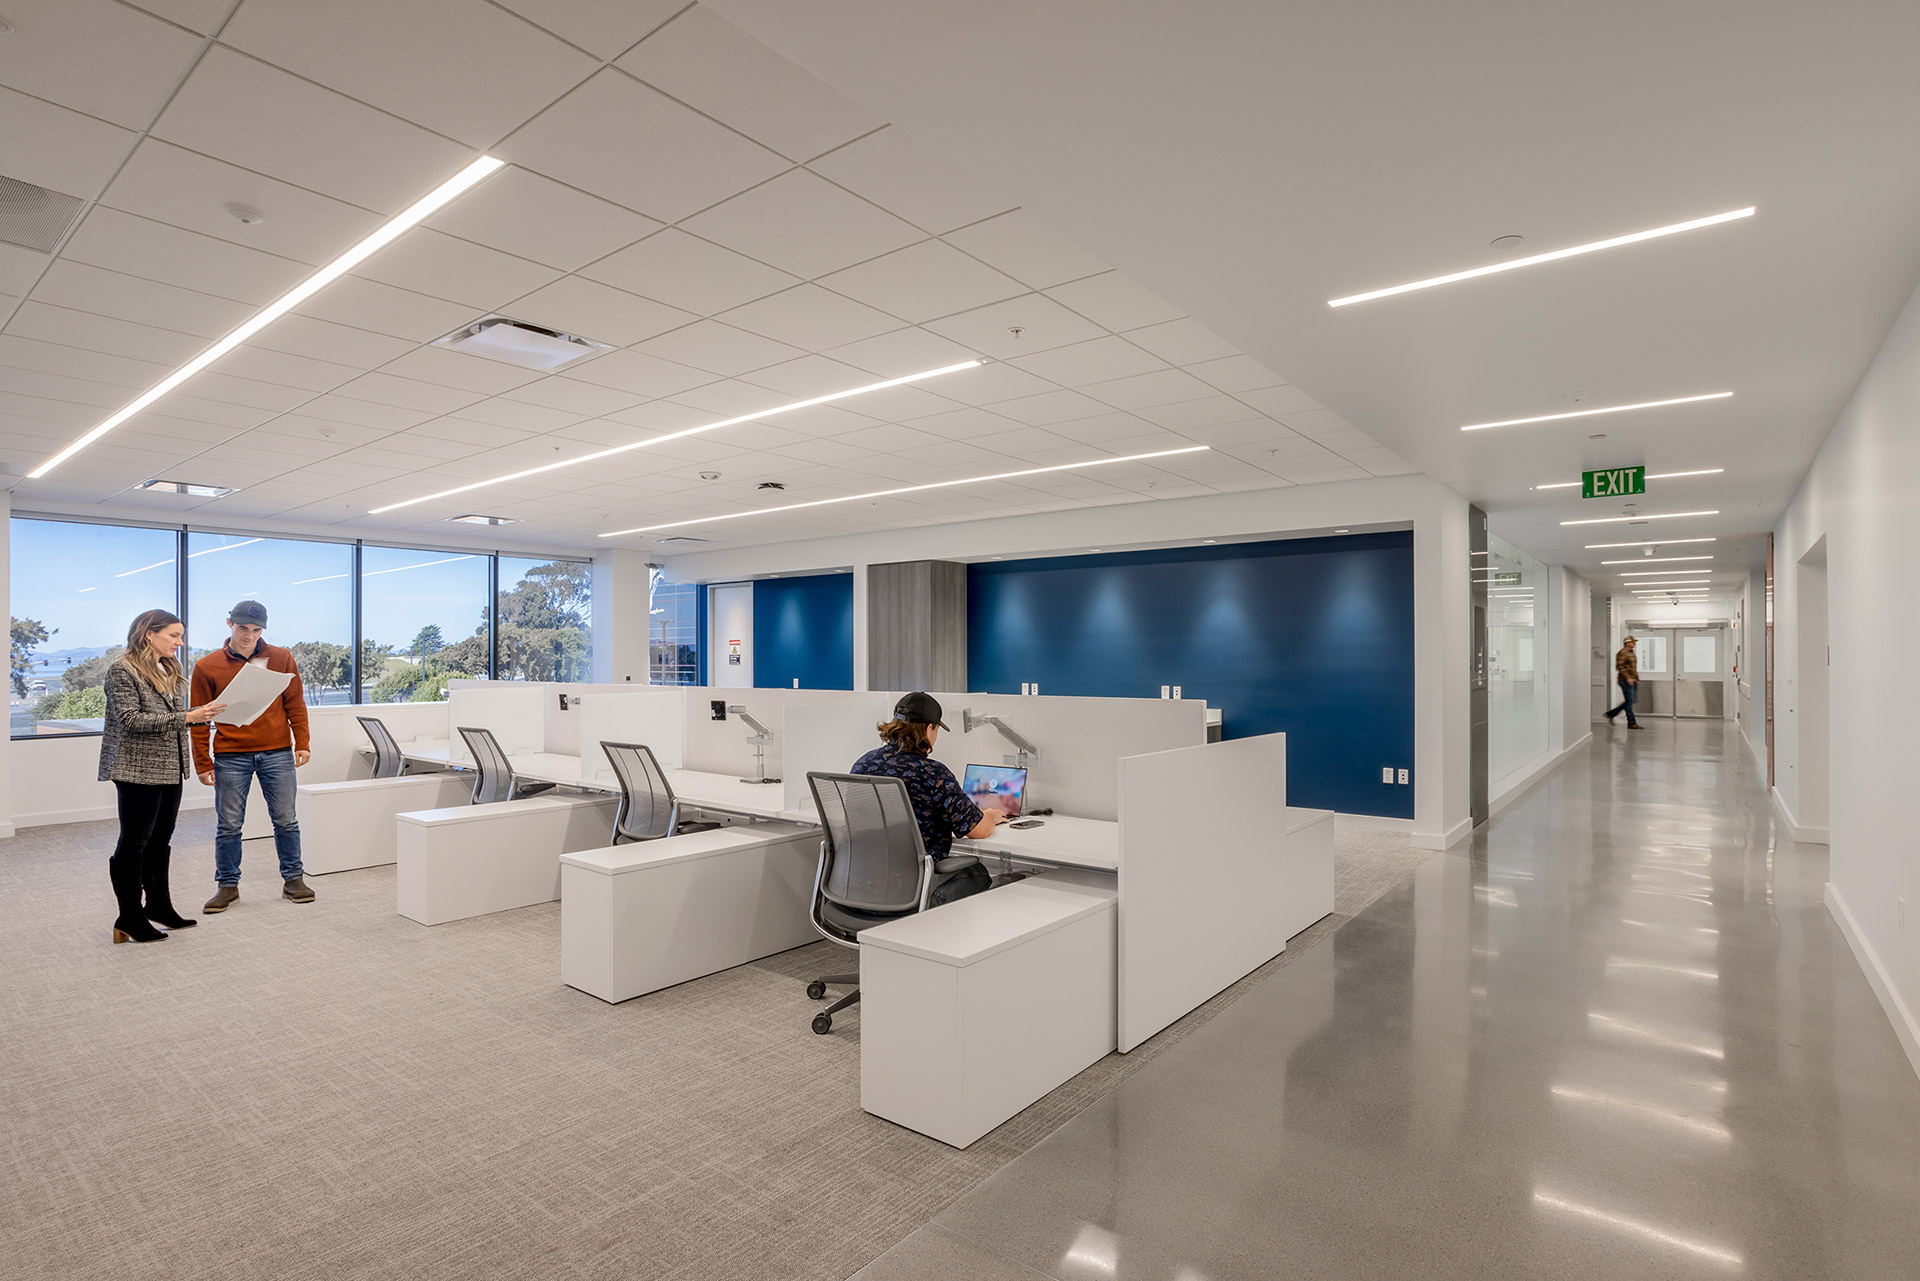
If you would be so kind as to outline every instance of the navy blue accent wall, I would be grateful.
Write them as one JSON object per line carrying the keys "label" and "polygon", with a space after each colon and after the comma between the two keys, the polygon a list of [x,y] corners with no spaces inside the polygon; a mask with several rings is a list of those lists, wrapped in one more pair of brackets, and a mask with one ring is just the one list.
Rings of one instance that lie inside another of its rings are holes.
{"label": "navy blue accent wall", "polygon": [[853,587],[851,574],[831,574],[792,578],[758,580],[753,583],[753,665],[757,688],[791,688],[796,677],[803,689],[849,689],[853,688]]}
{"label": "navy blue accent wall", "polygon": [[969,568],[969,681],[974,691],[1018,694],[1023,683],[1038,682],[1045,695],[1157,698],[1161,685],[1180,685],[1185,696],[1224,709],[1223,735],[1229,739],[1282,731],[1288,734],[1288,804],[1399,818],[1413,817],[1413,786],[1381,783],[1382,767],[1413,769],[1414,675],[1413,535],[1405,532],[979,564]]}

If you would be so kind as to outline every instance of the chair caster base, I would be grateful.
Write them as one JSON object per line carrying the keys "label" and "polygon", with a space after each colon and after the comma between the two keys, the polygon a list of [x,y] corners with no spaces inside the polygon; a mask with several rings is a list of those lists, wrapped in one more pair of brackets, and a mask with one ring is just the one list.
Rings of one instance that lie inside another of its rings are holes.
{"label": "chair caster base", "polygon": [[816,1034],[823,1035],[830,1033],[832,1025],[831,1015],[821,1014],[814,1017],[811,1022],[812,1031]]}
{"label": "chair caster base", "polygon": [[815,981],[808,984],[806,992],[809,999],[817,1000],[824,999],[827,991],[825,983],[820,981]]}

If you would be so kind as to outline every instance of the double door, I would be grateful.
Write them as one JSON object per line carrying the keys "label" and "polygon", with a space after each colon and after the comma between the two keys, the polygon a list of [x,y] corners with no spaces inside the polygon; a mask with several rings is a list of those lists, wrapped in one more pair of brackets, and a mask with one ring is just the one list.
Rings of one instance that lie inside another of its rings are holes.
{"label": "double door", "polygon": [[1727,710],[1730,657],[1729,632],[1724,626],[1668,628],[1629,625],[1630,632],[1638,638],[1637,659],[1640,680],[1636,711],[1639,716],[1724,719]]}

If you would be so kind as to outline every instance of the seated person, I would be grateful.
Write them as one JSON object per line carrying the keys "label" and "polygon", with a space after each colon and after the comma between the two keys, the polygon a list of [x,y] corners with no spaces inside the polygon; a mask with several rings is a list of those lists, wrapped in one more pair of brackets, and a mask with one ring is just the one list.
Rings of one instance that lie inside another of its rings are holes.
{"label": "seated person", "polygon": [[[895,706],[893,719],[877,726],[884,745],[863,755],[852,767],[850,773],[898,778],[904,782],[928,856],[936,862],[949,856],[955,836],[984,838],[1006,819],[1003,811],[992,808],[982,810],[967,796],[948,767],[929,756],[943,725],[940,703],[925,692],[907,693]],[[978,893],[990,887],[990,876],[977,865],[936,885],[928,904],[934,906]]]}

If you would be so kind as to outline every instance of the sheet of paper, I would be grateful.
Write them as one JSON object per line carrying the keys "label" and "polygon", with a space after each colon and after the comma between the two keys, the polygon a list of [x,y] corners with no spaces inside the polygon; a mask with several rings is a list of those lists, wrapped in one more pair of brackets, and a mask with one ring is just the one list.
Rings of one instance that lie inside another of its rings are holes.
{"label": "sheet of paper", "polygon": [[214,717],[214,724],[247,725],[258,719],[266,709],[281,697],[292,679],[292,673],[278,673],[251,663],[243,666],[222,692],[216,695],[214,700],[228,705]]}

